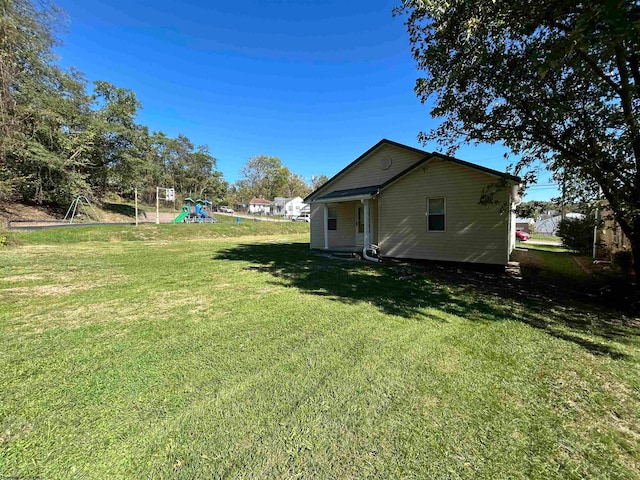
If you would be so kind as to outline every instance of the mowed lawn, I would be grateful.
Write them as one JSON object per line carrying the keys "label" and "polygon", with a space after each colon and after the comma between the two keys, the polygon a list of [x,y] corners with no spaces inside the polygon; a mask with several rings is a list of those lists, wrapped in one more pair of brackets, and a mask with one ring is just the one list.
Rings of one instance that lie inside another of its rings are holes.
{"label": "mowed lawn", "polygon": [[392,263],[380,265],[320,255],[309,250],[307,226],[217,225],[150,226],[123,228],[81,228],[9,236],[10,246],[0,251],[0,478],[154,478],[593,478],[640,479],[640,344],[637,318],[571,301],[553,301],[542,294],[530,295],[517,282],[495,290],[502,276],[453,269],[445,272]]}

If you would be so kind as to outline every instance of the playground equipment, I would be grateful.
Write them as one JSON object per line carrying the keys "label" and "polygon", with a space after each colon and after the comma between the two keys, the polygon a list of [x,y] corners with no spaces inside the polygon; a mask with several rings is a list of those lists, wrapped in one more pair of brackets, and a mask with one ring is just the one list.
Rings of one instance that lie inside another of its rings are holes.
{"label": "playground equipment", "polygon": [[[180,214],[171,223],[216,223],[217,219],[208,212],[212,203],[207,200],[200,200],[202,199],[194,200],[188,196],[184,201],[188,204],[182,206]],[[192,203],[193,205],[193,211],[192,208]]]}
{"label": "playground equipment", "polygon": [[88,218],[95,220],[93,221],[101,222],[101,220],[97,213],[85,195],[79,195],[73,200],[68,209],[65,216],[63,221],[66,222],[73,223],[74,218],[83,214]]}

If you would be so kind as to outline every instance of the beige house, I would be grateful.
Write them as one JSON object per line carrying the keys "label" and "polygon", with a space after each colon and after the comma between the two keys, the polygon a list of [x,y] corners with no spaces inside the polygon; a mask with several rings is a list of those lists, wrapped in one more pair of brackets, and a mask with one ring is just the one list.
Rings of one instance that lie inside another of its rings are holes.
{"label": "beige house", "polygon": [[[370,245],[377,245],[380,256],[384,257],[506,265],[515,244],[515,206],[519,200],[517,193],[520,180],[513,176],[436,153],[431,153],[383,139],[303,200],[311,206],[310,244],[312,249],[362,252],[366,259],[372,257]],[[503,206],[479,204],[484,188],[500,185],[494,197]]]}

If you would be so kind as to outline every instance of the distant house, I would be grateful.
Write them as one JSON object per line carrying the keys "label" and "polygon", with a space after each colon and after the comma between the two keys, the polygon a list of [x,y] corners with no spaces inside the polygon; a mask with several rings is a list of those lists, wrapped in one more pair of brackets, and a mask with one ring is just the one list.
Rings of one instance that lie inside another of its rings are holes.
{"label": "distant house", "polygon": [[[563,216],[554,213],[554,214],[545,215],[541,215],[535,223],[535,232],[543,235],[547,235],[552,236],[557,234],[558,227]],[[568,219],[582,219],[586,216],[584,214],[576,213],[568,213],[564,215]]]}
{"label": "distant house", "polygon": [[275,197],[273,202],[274,206],[273,210],[273,214],[283,216],[289,218],[293,218],[299,216],[302,211],[306,206],[303,201],[301,197],[288,198],[282,197]]}
{"label": "distant house", "polygon": [[273,207],[273,202],[270,201],[263,198],[252,198],[248,204],[248,212],[253,214],[258,213],[267,213],[267,214],[271,213],[272,205]]}
{"label": "distant house", "polygon": [[[371,258],[371,244],[377,245],[380,256],[387,257],[506,265],[515,244],[515,206],[519,201],[517,194],[519,178],[461,160],[435,153],[428,152],[383,139],[347,166],[306,198],[305,203],[311,204],[310,245],[312,249],[361,251],[363,256]],[[494,198],[507,208],[479,205],[485,187],[500,185]]]}
{"label": "distant house", "polygon": [[535,220],[532,218],[521,218],[517,217],[515,221],[516,223],[516,229],[528,233],[532,233],[535,229]]}

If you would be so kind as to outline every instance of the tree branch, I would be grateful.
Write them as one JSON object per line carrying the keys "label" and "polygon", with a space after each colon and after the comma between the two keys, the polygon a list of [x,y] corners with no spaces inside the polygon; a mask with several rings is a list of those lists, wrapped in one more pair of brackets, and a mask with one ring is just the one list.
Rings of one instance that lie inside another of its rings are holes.
{"label": "tree branch", "polygon": [[629,58],[629,63],[632,75],[634,79],[635,87],[635,96],[640,99],[640,54],[634,52]]}
{"label": "tree branch", "polygon": [[586,52],[579,48],[575,48],[575,52],[577,53],[580,58],[582,58],[598,77],[605,81],[606,84],[610,86],[616,93],[621,94],[621,86],[617,84],[614,80],[609,77],[593,58],[590,57]]}

